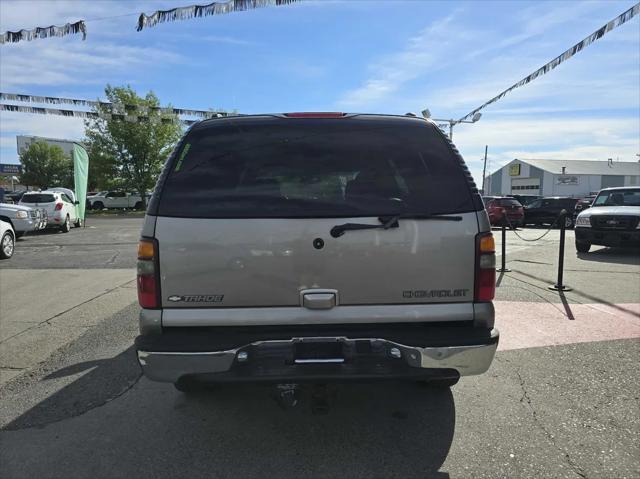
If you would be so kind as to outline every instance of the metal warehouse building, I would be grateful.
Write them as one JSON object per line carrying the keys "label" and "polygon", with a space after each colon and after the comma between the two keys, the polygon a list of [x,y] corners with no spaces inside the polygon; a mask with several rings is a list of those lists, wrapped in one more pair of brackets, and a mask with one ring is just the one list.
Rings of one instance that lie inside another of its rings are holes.
{"label": "metal warehouse building", "polygon": [[522,194],[546,196],[560,196],[581,197],[606,187],[625,186],[640,186],[640,162],[625,162],[611,161],[524,159],[515,159],[486,178],[485,183],[487,194],[492,195],[501,195]]}

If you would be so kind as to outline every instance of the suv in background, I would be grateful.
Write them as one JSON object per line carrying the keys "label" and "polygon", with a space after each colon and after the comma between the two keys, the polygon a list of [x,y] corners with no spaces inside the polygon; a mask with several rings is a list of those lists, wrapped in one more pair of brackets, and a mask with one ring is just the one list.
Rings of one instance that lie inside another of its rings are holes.
{"label": "suv in background", "polygon": [[506,225],[512,227],[524,226],[524,209],[520,202],[514,198],[508,197],[484,197],[484,201],[491,225],[496,226],[502,226],[506,219],[507,220]]}
{"label": "suv in background", "polygon": [[576,250],[581,253],[587,253],[592,245],[629,247],[640,248],[640,187],[619,187],[600,190],[591,207],[577,216],[575,230],[575,242]]}
{"label": "suv in background", "polygon": [[72,225],[78,227],[81,225],[81,221],[77,214],[77,207],[78,202],[73,200],[66,192],[62,191],[47,190],[38,192],[26,192],[21,199],[19,204],[45,210],[48,220],[47,227],[58,227],[62,232],[66,233],[70,231]]}
{"label": "suv in background", "polygon": [[26,233],[40,230],[47,226],[47,217],[46,212],[42,209],[33,208],[17,204],[0,203],[0,219],[10,224],[14,232],[13,234],[16,239],[21,237]]}
{"label": "suv in background", "polygon": [[551,225],[555,223],[558,217],[563,209],[567,211],[565,222],[565,227],[570,228],[573,226],[573,213],[577,199],[568,197],[544,197],[534,201],[525,207],[525,214],[524,223],[528,225],[532,224],[537,226],[545,224]]}
{"label": "suv in background", "polygon": [[515,194],[510,196],[516,199],[522,206],[526,206],[535,201],[541,197],[537,195],[525,195]]}
{"label": "suv in background", "polygon": [[498,331],[494,329],[495,249],[486,210],[461,155],[432,121],[407,116],[306,113],[218,118],[196,123],[184,136],[160,176],[146,214],[138,254],[137,277],[141,334],[135,339],[137,357],[145,375],[152,380],[174,383],[179,390],[188,391],[204,382],[265,381],[288,384],[300,380],[403,378],[452,385],[463,375],[483,374],[490,366],[498,343]]}

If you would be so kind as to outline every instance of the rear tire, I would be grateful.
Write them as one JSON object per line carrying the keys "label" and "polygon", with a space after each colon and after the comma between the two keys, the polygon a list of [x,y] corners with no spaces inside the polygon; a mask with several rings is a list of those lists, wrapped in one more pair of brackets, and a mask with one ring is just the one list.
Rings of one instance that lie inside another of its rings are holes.
{"label": "rear tire", "polygon": [[134,207],[135,210],[141,210],[142,208],[142,202],[137,202]]}
{"label": "rear tire", "polygon": [[103,202],[99,201],[97,201],[93,203],[92,208],[94,210],[102,210],[104,209],[104,205]]}
{"label": "rear tire", "polygon": [[24,236],[25,232],[23,231],[19,232],[15,232],[15,239],[18,239]]}
{"label": "rear tire", "polygon": [[575,244],[577,252],[582,253],[588,253],[590,249],[591,245],[590,243],[586,242],[576,241]]}
{"label": "rear tire", "polygon": [[0,240],[0,259],[8,259],[12,257],[14,252],[15,246],[15,239],[11,231],[6,231]]}
{"label": "rear tire", "polygon": [[71,228],[70,219],[68,215],[67,215],[63,224],[60,228],[63,233],[67,233],[69,232]]}
{"label": "rear tire", "polygon": [[74,227],[78,228],[82,226],[82,221],[81,219],[77,219],[74,223]]}

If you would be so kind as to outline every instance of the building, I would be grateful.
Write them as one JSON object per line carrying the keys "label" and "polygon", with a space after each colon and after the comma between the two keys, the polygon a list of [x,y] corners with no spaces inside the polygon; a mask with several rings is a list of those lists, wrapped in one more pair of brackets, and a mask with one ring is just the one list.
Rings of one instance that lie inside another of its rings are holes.
{"label": "building", "polygon": [[514,194],[548,196],[559,196],[582,197],[606,187],[625,186],[640,186],[640,162],[625,162],[611,161],[523,159],[515,159],[492,174],[485,179],[486,195],[510,195]]}
{"label": "building", "polygon": [[73,146],[76,142],[69,140],[48,138],[36,136],[17,136],[17,151],[19,156],[28,149],[30,145],[38,141],[44,142],[53,145],[58,146],[62,149],[65,156],[70,157],[72,156]]}

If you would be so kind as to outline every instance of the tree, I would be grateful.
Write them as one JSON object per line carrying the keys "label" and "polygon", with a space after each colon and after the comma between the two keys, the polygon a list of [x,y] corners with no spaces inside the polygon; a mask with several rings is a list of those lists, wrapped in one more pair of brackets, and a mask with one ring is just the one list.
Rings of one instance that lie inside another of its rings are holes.
{"label": "tree", "polygon": [[[85,121],[85,132],[90,160],[94,165],[92,171],[97,177],[94,181],[90,175],[89,183],[106,187],[118,185],[136,192],[141,196],[143,202],[146,202],[146,193],[151,190],[161,169],[171,150],[182,134],[182,128],[177,115],[159,111],[160,101],[153,92],[148,92],[144,98],[139,96],[130,86],[122,87],[114,87],[107,85],[105,92],[107,99],[113,106],[100,105],[94,110],[103,116]],[[120,118],[106,115],[115,111],[126,112],[131,109],[130,104],[138,107],[131,115],[147,117],[133,122]]]}
{"label": "tree", "polygon": [[26,185],[30,186],[34,186],[44,189],[51,187],[63,187],[72,188],[74,183],[73,178],[73,164],[71,159],[64,156],[63,150],[58,145],[51,145],[45,142],[38,141],[33,143],[20,155],[20,159],[23,166],[23,172],[21,176],[21,182]]}

